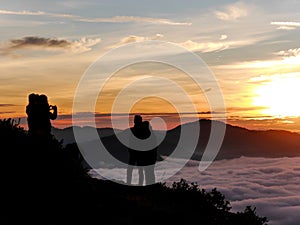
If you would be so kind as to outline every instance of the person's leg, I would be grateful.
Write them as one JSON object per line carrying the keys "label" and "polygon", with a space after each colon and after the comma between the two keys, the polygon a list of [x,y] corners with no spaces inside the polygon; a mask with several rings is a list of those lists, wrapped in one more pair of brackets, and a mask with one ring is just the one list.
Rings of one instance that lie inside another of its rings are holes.
{"label": "person's leg", "polygon": [[139,176],[139,185],[142,186],[144,182],[144,171],[143,167],[139,166],[138,168]]}
{"label": "person's leg", "polygon": [[150,165],[146,167],[145,168],[145,173],[146,181],[146,185],[153,184],[155,183],[155,176],[154,169],[155,165]]}
{"label": "person's leg", "polygon": [[128,165],[127,170],[127,184],[131,184],[132,180],[132,178],[133,166],[132,165]]}
{"label": "person's leg", "polygon": [[135,151],[132,151],[134,150],[129,149],[129,157],[127,169],[127,184],[129,184],[129,186],[132,182],[132,174],[133,170],[135,164],[136,165],[137,160],[136,159],[136,155]]}

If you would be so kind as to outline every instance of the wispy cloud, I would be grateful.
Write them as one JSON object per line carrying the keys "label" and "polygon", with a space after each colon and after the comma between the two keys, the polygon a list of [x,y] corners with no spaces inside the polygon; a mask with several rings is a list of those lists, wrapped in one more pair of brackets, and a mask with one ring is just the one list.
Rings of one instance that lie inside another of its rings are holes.
{"label": "wispy cloud", "polygon": [[206,42],[200,43],[202,42],[197,42],[189,40],[186,41],[178,44],[192,51],[210,52],[215,51],[220,51],[228,48],[229,46],[226,44],[222,42]]}
{"label": "wispy cloud", "polygon": [[300,48],[295,48],[297,49],[290,49],[286,51],[280,51],[274,54],[281,56],[286,57],[296,57],[300,56]]}
{"label": "wispy cloud", "polygon": [[154,36],[148,36],[150,37],[144,36],[139,36],[133,35],[126,37],[122,38],[119,42],[109,47],[109,48],[113,48],[118,47],[122,45],[131,43],[145,41],[152,40],[156,40],[160,39],[164,37],[165,36],[161,34],[157,34]]}
{"label": "wispy cloud", "polygon": [[276,29],[283,30],[293,30],[297,28],[298,27],[300,27],[300,22],[272,22],[269,24],[278,26],[278,28]]}
{"label": "wispy cloud", "polygon": [[102,23],[104,22],[109,23],[117,23],[134,22],[138,22],[149,23],[158,24],[173,25],[177,26],[184,25],[188,26],[192,25],[191,23],[183,22],[178,22],[167,19],[159,18],[145,17],[125,16],[115,16],[117,17],[103,18],[82,18],[78,20],[83,22]]}
{"label": "wispy cloud", "polygon": [[59,18],[65,18],[78,19],[81,17],[73,15],[69,14],[64,14],[52,13],[41,11],[26,11],[28,10],[19,11],[1,10],[0,11],[0,15],[9,15],[32,16],[45,16]]}
{"label": "wispy cloud", "polygon": [[215,11],[215,15],[218,19],[227,21],[236,20],[240,18],[245,17],[248,15],[248,10],[245,4],[241,2],[239,2],[232,4],[228,5],[222,10]]}
{"label": "wispy cloud", "polygon": [[191,23],[187,22],[179,22],[163,18],[144,17],[128,16],[121,16],[109,17],[85,18],[77,15],[67,14],[63,14],[55,13],[40,11],[25,11],[27,10],[20,11],[0,10],[0,15],[9,15],[30,16],[43,16],[48,17],[61,18],[70,19],[74,21],[93,23],[115,23],[136,22],[148,23],[165,25],[182,26],[188,26],[192,25]]}
{"label": "wispy cloud", "polygon": [[276,29],[281,30],[295,30],[296,28],[297,27],[287,26],[280,26]]}
{"label": "wispy cloud", "polygon": [[219,40],[223,41],[221,40],[225,40],[229,37],[227,36],[228,35],[222,34],[219,39]]}
{"label": "wispy cloud", "polygon": [[[191,51],[208,52],[220,51],[232,48],[249,45],[255,43],[260,40],[242,40],[230,41],[228,40],[228,36],[224,34],[220,36],[219,41],[213,42],[208,42],[206,41],[202,42],[198,42],[190,40],[188,40],[184,42],[176,43],[177,44]],[[164,37],[165,36],[161,34],[157,34],[154,36],[139,36],[133,35],[126,37],[122,38],[119,42],[109,47],[110,48],[118,47],[122,45],[130,43],[137,42],[152,40],[156,40],[160,39]]]}
{"label": "wispy cloud", "polygon": [[217,66],[218,68],[227,69],[265,69],[276,70],[289,69],[289,71],[298,71],[299,67],[300,59],[300,48],[295,48],[297,49],[293,49],[285,50],[273,53],[274,55],[281,56],[276,59],[266,60],[260,60],[250,61],[240,62],[230,65],[223,65]]}
{"label": "wispy cloud", "polygon": [[300,78],[300,72],[295,72],[291,73],[284,73],[268,75],[261,75],[249,78],[249,82],[253,82],[257,84],[258,82],[263,83],[267,83],[271,82],[275,80],[279,80],[284,78],[285,79],[291,79]]}
{"label": "wispy cloud", "polygon": [[3,52],[6,54],[11,54],[11,52],[22,49],[32,49],[51,50],[55,50],[70,51],[75,53],[79,53],[83,52],[90,51],[92,46],[94,46],[99,43],[100,43],[101,39],[99,38],[96,39],[82,38],[79,40],[72,41],[63,39],[47,38],[41,37],[31,36],[29,37],[22,37],[24,38],[10,40],[9,44],[5,47],[4,48]]}
{"label": "wispy cloud", "polygon": [[209,52],[220,51],[232,48],[241,47],[239,46],[244,46],[255,43],[256,41],[257,40],[252,40],[226,41],[224,40],[227,40],[227,36],[226,35],[222,35],[220,39],[220,41],[214,42],[197,42],[189,40],[186,41],[178,44],[192,51]]}

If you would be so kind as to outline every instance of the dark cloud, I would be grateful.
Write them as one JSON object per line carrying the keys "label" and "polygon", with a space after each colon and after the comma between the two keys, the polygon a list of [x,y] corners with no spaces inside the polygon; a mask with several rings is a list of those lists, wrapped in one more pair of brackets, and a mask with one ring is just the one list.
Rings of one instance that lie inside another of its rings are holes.
{"label": "dark cloud", "polygon": [[267,107],[260,106],[257,106],[253,107],[227,107],[227,111],[230,112],[243,112],[250,111],[261,110],[269,108]]}
{"label": "dark cloud", "polygon": [[[220,114],[224,114],[225,112],[206,111],[201,111],[203,112],[192,112],[174,113],[131,113],[130,112],[129,116],[133,116],[137,114],[139,114],[145,116],[151,116],[155,117],[159,116],[164,117],[169,117],[181,115],[201,115]],[[74,117],[82,118],[87,117],[101,117],[120,116],[124,117],[128,116],[128,113],[111,113],[113,114],[107,113],[96,113],[86,112],[82,112],[74,115]],[[65,119],[72,118],[72,114],[64,114],[66,115],[61,115],[60,118]]]}
{"label": "dark cloud", "polygon": [[10,41],[11,44],[10,49],[17,49],[35,46],[53,48],[65,48],[70,47],[71,43],[65,40],[61,40],[48,38],[39,37],[31,36],[30,37],[26,37],[19,39],[14,39]]}
{"label": "dark cloud", "polygon": [[16,111],[7,111],[3,112],[0,112],[0,114],[9,114],[16,113]]}
{"label": "dark cloud", "polygon": [[14,104],[8,104],[0,103],[0,107],[6,107],[17,106]]}
{"label": "dark cloud", "polygon": [[79,40],[72,41],[68,40],[53,38],[48,38],[33,36],[27,36],[29,37],[25,37],[18,39],[14,39],[10,40],[8,45],[3,49],[4,54],[9,55],[13,51],[19,50],[22,49],[33,49],[52,50],[56,50],[69,51],[77,53],[89,51],[91,50],[91,47],[99,43],[102,40],[99,38],[94,39],[86,38],[82,38]]}

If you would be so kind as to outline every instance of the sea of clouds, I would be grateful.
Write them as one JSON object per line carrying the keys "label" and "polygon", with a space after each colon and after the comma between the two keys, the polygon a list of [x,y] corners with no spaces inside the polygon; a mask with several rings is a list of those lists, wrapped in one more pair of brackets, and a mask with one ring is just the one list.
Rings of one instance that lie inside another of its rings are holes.
{"label": "sea of clouds", "polygon": [[[226,198],[230,201],[233,211],[243,211],[248,204],[256,207],[258,215],[268,217],[270,225],[300,225],[300,158],[258,158],[242,157],[237,159],[214,161],[208,169],[200,173],[198,169],[199,161],[190,161],[176,174],[165,181],[168,185],[183,178],[190,182],[196,182],[203,188],[210,190],[215,187],[224,194]],[[125,182],[126,178],[126,169],[122,168],[101,168],[90,172],[92,176],[100,178],[103,176],[123,181]],[[157,179],[159,180],[173,173],[174,168],[183,163],[181,159],[168,159],[168,165],[157,167],[155,171]],[[137,171],[134,171],[133,178],[133,182],[137,183],[138,178]]]}

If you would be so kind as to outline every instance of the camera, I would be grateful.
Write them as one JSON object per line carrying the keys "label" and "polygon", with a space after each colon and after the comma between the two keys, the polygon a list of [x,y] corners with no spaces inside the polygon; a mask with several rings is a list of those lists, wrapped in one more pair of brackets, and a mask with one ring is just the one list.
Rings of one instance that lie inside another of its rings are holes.
{"label": "camera", "polygon": [[51,110],[56,108],[56,106],[50,105],[49,108]]}

